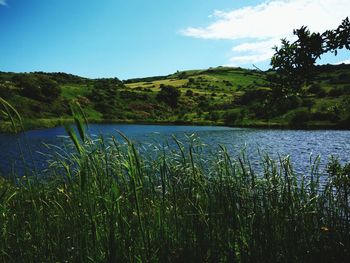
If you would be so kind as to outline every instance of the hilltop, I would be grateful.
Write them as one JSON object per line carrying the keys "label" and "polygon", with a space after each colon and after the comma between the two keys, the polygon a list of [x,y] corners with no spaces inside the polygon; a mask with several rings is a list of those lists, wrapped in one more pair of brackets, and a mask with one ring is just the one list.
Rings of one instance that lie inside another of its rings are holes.
{"label": "hilltop", "polygon": [[[350,65],[318,65],[313,80],[298,93],[282,99],[272,106],[266,102],[271,96],[271,85],[267,79],[274,72],[225,67],[220,67],[201,70],[180,71],[166,76],[160,76],[123,80],[117,78],[91,79],[64,73],[47,73],[43,72],[23,73],[12,73],[0,72],[0,96],[16,108],[25,121],[25,128],[50,127],[71,121],[71,115],[70,104],[78,102],[91,122],[126,122],[161,123],[182,123],[255,127],[340,128],[349,128],[350,118]],[[2,111],[0,115],[0,126],[2,131],[9,130],[10,124],[6,112]]]}

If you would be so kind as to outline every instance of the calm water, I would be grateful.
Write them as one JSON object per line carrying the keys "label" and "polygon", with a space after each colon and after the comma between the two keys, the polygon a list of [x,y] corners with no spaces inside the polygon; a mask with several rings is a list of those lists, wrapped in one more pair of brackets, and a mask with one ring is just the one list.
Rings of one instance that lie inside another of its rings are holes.
{"label": "calm water", "polygon": [[[173,134],[180,140],[187,141],[186,136],[194,134],[205,144],[212,148],[218,148],[219,144],[226,146],[232,155],[237,155],[243,147],[254,163],[260,162],[258,150],[266,152],[270,154],[274,157],[290,155],[295,169],[299,173],[309,171],[310,167],[310,155],[314,157],[321,155],[321,172],[323,171],[330,155],[338,156],[342,162],[350,162],[350,131],[342,131],[320,130],[312,131],[249,129],[243,128],[214,127],[202,126],[175,126],[143,125],[103,124],[94,124],[89,126],[89,132],[92,136],[102,134],[107,138],[113,135],[118,136],[116,130],[120,131],[125,134],[134,141],[144,145],[152,143],[162,145],[166,140],[171,140]],[[51,152],[44,144],[52,144],[61,146],[66,142],[63,136],[67,135],[62,127],[30,131],[16,135],[6,134],[0,134],[0,173],[7,175],[11,173],[14,169],[21,173],[23,170],[23,163],[35,163],[38,170],[44,169],[47,165],[47,158],[46,154]]]}

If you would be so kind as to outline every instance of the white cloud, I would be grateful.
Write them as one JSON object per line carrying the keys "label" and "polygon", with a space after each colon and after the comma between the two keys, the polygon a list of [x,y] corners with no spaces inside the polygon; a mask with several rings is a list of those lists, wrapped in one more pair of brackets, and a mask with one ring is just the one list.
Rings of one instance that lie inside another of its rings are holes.
{"label": "white cloud", "polygon": [[[271,39],[264,41],[259,41],[252,43],[244,43],[233,47],[232,50],[236,55],[230,58],[229,61],[230,61],[228,65],[233,66],[238,66],[244,64],[256,63],[266,61],[270,59],[274,53],[273,47],[279,43],[279,39]],[[245,55],[237,55],[237,53],[245,53]]]}
{"label": "white cloud", "polygon": [[268,53],[267,51],[266,53],[262,53],[253,55],[235,56],[231,58],[230,58],[228,66],[238,66],[241,64],[257,63],[260,62],[265,61],[270,59],[273,54],[273,52]]}
{"label": "white cloud", "polygon": [[0,0],[0,5],[7,5],[6,0]]}
{"label": "white cloud", "polygon": [[271,0],[255,6],[248,6],[228,12],[215,10],[211,17],[214,21],[206,27],[188,27],[180,32],[184,35],[190,37],[205,39],[217,39],[240,40],[246,42],[232,48],[233,56],[229,61],[237,63],[247,63],[264,61],[269,59],[273,53],[271,50],[272,47],[279,44],[281,38],[291,38],[293,29],[299,28],[303,25],[307,25],[311,31],[323,32],[328,29],[336,28],[344,18],[350,15],[350,0]]}
{"label": "white cloud", "polygon": [[250,43],[246,43],[235,46],[232,49],[232,51],[242,52],[258,50],[265,49],[272,49],[273,46],[281,40],[278,39],[272,39],[265,41],[261,41]]}
{"label": "white cloud", "polygon": [[336,63],[337,65],[344,64],[350,64],[350,59],[347,59]]}

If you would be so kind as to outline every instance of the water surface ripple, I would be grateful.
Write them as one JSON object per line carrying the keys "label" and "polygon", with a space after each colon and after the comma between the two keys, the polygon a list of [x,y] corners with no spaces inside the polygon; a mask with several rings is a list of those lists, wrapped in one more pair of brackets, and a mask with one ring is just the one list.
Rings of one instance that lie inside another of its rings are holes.
{"label": "water surface ripple", "polygon": [[[310,169],[310,155],[314,158],[318,155],[322,156],[320,168],[323,171],[330,156],[333,155],[339,158],[341,162],[350,162],[350,131],[320,130],[276,130],[222,127],[212,126],[186,126],[164,125],[138,125],[116,124],[89,124],[89,132],[92,136],[102,134],[107,138],[113,135],[118,136],[116,130],[120,131],[139,144],[148,145],[149,143],[163,145],[165,141],[172,141],[172,135],[176,136],[179,140],[186,142],[186,135],[195,134],[201,141],[209,147],[218,149],[218,145],[225,145],[230,153],[234,156],[237,156],[242,148],[246,148],[246,152],[250,157],[253,164],[257,164],[260,159],[258,151],[268,153],[274,158],[289,155],[292,161],[294,168],[297,173],[307,173]],[[66,140],[60,136],[67,134],[62,126],[57,128],[28,131],[17,135],[11,134],[0,134],[0,173],[6,176],[12,173],[13,171],[23,173],[24,163],[35,163],[38,170],[44,169],[47,165],[47,158],[45,154],[49,151],[45,144],[51,144],[62,146]]]}

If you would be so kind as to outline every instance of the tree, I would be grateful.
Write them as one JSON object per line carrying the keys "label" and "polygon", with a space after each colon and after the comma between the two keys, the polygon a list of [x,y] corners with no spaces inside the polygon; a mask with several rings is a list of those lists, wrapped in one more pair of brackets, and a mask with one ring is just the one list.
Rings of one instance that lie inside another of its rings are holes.
{"label": "tree", "polygon": [[189,90],[186,91],[185,95],[188,96],[192,97],[193,95],[193,91],[189,89]]}
{"label": "tree", "polygon": [[269,76],[272,78],[270,78],[273,88],[278,88],[283,96],[288,93],[298,93],[303,84],[308,84],[313,74],[316,60],[321,58],[322,55],[328,52],[331,52],[337,55],[337,50],[345,48],[350,50],[350,23],[348,18],[345,18],[336,30],[328,30],[323,33],[311,33],[305,25],[299,29],[293,31],[293,33],[297,38],[296,42],[291,42],[285,39],[281,40],[282,44],[280,48],[275,47],[275,53],[271,60],[272,69],[276,71],[277,74]]}
{"label": "tree", "polygon": [[179,98],[180,98],[180,92],[179,90],[172,86],[166,86],[163,84],[162,83],[160,87],[161,89],[157,95],[157,100],[165,102],[167,104],[173,108],[174,108],[177,106]]}
{"label": "tree", "polygon": [[40,74],[20,74],[13,77],[13,80],[17,87],[19,88],[22,95],[36,100],[47,102],[52,102],[59,97],[61,93],[61,89],[57,82],[53,80],[48,76]]}
{"label": "tree", "polygon": [[57,82],[51,79],[47,76],[40,76],[38,79],[38,84],[40,89],[41,97],[45,100],[49,102],[51,102],[58,98],[59,97],[61,93],[61,89]]}
{"label": "tree", "polygon": [[104,113],[105,117],[112,118],[117,113],[118,105],[118,88],[124,85],[119,81],[110,80],[104,79],[100,79],[95,81],[93,88],[91,92],[88,96],[89,99],[95,103],[95,108],[100,112]]}

